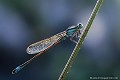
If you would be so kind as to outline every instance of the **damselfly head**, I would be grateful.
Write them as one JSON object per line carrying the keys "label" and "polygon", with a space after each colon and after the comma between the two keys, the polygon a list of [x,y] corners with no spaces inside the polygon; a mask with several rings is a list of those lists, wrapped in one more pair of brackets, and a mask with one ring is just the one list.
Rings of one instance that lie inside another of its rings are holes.
{"label": "damselfly head", "polygon": [[83,26],[82,22],[81,24],[80,22],[76,27],[78,28],[76,29],[81,29]]}
{"label": "damselfly head", "polygon": [[66,32],[67,36],[73,36],[71,35],[78,33],[76,32],[80,32],[80,29],[84,26],[80,23],[76,26],[71,26],[66,29]]}
{"label": "damselfly head", "polygon": [[82,25],[84,24],[80,23],[79,24],[75,26],[71,26],[66,29],[66,31],[75,29],[76,30],[80,29],[84,26]]}

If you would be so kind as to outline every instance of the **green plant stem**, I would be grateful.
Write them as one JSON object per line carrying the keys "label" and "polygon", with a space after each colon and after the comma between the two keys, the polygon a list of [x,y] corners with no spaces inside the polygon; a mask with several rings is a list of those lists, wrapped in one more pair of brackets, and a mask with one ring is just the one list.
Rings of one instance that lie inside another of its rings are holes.
{"label": "green plant stem", "polygon": [[58,80],[64,80],[67,75],[69,70],[70,70],[71,66],[79,51],[86,36],[92,24],[94,19],[96,16],[96,15],[100,8],[104,0],[98,0],[94,8],[88,21],[81,35],[79,40],[78,41],[78,42],[75,47],[69,59],[68,60],[68,61],[63,70]]}

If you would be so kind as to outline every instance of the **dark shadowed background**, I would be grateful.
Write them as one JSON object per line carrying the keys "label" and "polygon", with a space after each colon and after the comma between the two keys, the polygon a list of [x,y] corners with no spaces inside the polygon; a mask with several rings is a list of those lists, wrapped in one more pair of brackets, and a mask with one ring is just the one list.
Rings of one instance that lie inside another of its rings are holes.
{"label": "dark shadowed background", "polygon": [[[74,48],[76,44],[72,42],[68,39],[56,45],[50,49],[45,52],[22,70],[18,73],[14,75],[11,74],[12,70],[16,67],[24,62],[34,56],[35,55],[28,55],[26,52],[26,48],[31,44],[38,41],[52,36],[60,32],[65,30],[67,28],[72,25],[76,25],[77,23],[81,23],[85,26],[97,0],[0,0],[0,80],[57,80]],[[88,34],[76,59],[68,75],[66,80],[89,80],[90,77],[95,77],[93,76],[102,77],[116,77],[120,78],[120,0],[105,0],[99,12],[96,17]]]}

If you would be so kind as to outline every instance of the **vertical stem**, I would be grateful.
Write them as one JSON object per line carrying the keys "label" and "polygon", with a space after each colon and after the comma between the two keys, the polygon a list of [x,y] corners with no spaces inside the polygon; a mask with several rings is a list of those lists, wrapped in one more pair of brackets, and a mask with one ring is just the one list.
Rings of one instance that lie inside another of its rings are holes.
{"label": "vertical stem", "polygon": [[94,8],[88,21],[81,35],[79,40],[78,41],[78,42],[75,47],[69,59],[62,72],[58,80],[64,80],[67,75],[68,71],[70,70],[71,66],[79,51],[86,36],[92,24],[94,19],[96,16],[96,15],[100,8],[104,0],[98,0]]}

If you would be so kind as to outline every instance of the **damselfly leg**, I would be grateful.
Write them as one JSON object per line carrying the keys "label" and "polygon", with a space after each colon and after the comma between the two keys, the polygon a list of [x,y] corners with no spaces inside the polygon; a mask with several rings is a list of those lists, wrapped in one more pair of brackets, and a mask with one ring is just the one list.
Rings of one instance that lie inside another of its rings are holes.
{"label": "damselfly leg", "polygon": [[73,34],[70,38],[71,41],[75,43],[77,43],[77,41],[72,39],[76,36],[76,38],[79,38],[81,33],[79,29],[77,32],[73,33]]}

